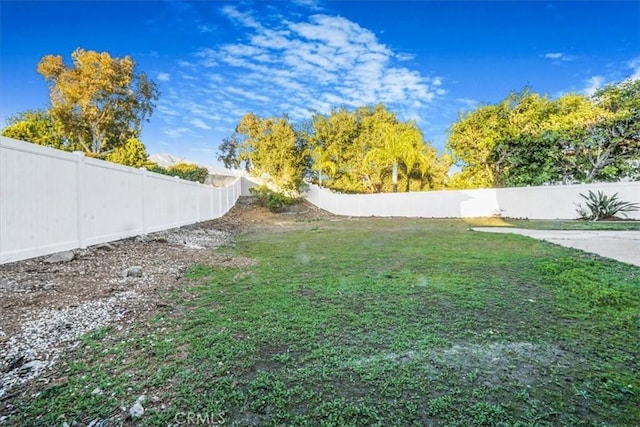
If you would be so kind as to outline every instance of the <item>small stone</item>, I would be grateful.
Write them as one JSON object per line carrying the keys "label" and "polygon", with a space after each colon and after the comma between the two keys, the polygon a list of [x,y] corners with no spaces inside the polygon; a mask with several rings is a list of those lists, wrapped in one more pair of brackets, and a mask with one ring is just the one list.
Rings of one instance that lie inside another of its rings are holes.
{"label": "small stone", "polygon": [[96,250],[111,251],[115,249],[115,248],[112,244],[106,243],[102,243],[104,244],[100,244],[95,247]]}
{"label": "small stone", "polygon": [[144,414],[144,409],[142,405],[138,402],[137,402],[130,408],[129,413],[132,418],[139,418],[143,416]]}
{"label": "small stone", "polygon": [[72,261],[75,257],[75,254],[71,251],[63,251],[65,252],[60,252],[53,255],[49,257],[44,260],[45,263],[55,263],[68,262]]}
{"label": "small stone", "polygon": [[142,395],[137,398],[137,399],[133,406],[130,408],[129,413],[132,418],[139,418],[143,416],[144,414],[144,409],[141,402],[145,402],[146,396]]}
{"label": "small stone", "polygon": [[141,266],[133,266],[129,268],[128,268],[121,273],[121,277],[125,278],[126,277],[142,277],[143,275],[143,271]]}
{"label": "small stone", "polygon": [[90,393],[93,395],[103,395],[103,390],[98,387],[97,387]]}

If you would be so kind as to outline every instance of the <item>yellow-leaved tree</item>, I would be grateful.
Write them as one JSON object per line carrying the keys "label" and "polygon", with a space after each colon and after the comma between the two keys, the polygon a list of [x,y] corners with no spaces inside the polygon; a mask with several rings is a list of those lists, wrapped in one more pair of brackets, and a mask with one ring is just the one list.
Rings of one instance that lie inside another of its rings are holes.
{"label": "yellow-leaved tree", "polygon": [[111,151],[126,144],[132,138],[139,137],[142,123],[152,114],[158,95],[156,84],[148,79],[145,73],[135,73],[135,62],[128,56],[121,58],[114,58],[107,52],[98,52],[78,49],[71,54],[73,65],[67,66],[60,55],[47,55],[39,62],[37,70],[49,83],[51,106],[49,113],[54,120],[60,124],[64,137],[74,144],[78,144],[87,153],[95,155]]}

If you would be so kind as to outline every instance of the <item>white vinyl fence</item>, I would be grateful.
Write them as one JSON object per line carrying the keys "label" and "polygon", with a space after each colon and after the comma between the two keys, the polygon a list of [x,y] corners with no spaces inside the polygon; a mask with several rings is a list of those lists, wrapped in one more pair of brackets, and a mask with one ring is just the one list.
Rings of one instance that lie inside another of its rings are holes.
{"label": "white vinyl fence", "polygon": [[[458,218],[500,216],[512,218],[545,219],[578,219],[576,204],[585,202],[580,193],[587,194],[590,189],[595,192],[599,190],[610,196],[617,193],[620,200],[631,202],[640,203],[640,182],[621,182],[575,185],[463,190],[355,195],[335,193],[327,189],[310,184],[306,196],[307,200],[317,206],[334,214],[359,217],[373,216],[392,217]],[[630,219],[640,219],[640,211],[627,213]]]}
{"label": "white vinyl fence", "polygon": [[79,153],[71,153],[7,138],[0,136],[0,264],[148,233],[221,217],[233,207],[241,192],[241,182],[239,178],[226,187],[218,188],[86,157]]}

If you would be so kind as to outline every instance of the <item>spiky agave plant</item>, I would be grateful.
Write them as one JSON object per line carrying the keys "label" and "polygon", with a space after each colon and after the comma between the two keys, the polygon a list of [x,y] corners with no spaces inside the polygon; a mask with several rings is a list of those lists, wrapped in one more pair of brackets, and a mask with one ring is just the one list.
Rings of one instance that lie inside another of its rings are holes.
{"label": "spiky agave plant", "polygon": [[578,203],[577,211],[582,219],[595,221],[614,218],[620,214],[626,217],[628,212],[640,210],[640,204],[620,200],[617,192],[612,196],[607,196],[603,191],[594,192],[589,190],[587,195],[580,193],[580,196],[585,199],[585,207]]}

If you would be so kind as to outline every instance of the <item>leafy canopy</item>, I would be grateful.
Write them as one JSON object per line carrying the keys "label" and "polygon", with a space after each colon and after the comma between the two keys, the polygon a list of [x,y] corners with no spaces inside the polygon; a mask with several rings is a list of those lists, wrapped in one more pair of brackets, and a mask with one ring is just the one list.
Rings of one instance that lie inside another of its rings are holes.
{"label": "leafy canopy", "polygon": [[81,146],[85,152],[98,154],[125,145],[130,138],[137,138],[140,134],[142,122],[152,114],[158,95],[157,86],[143,73],[136,73],[134,61],[128,56],[121,58],[113,58],[106,52],[101,53],[78,49],[71,54],[73,65],[67,66],[60,55],[47,55],[38,63],[37,70],[49,84],[51,107],[49,113],[53,119],[59,123],[64,137],[72,143]]}
{"label": "leafy canopy", "polygon": [[7,119],[7,125],[1,132],[3,136],[40,145],[47,146],[54,148],[72,151],[79,148],[64,137],[60,123],[54,120],[51,116],[48,111],[40,110],[28,110],[28,111],[16,114]]}
{"label": "leafy canopy", "polygon": [[619,84],[602,87],[592,98],[576,94],[568,94],[554,100],[526,89],[518,93],[512,92],[500,103],[481,106],[458,119],[450,128],[447,146],[461,169],[451,180],[450,186],[456,188],[515,186],[602,181],[615,181],[625,177],[640,178],[640,81],[628,80]]}

